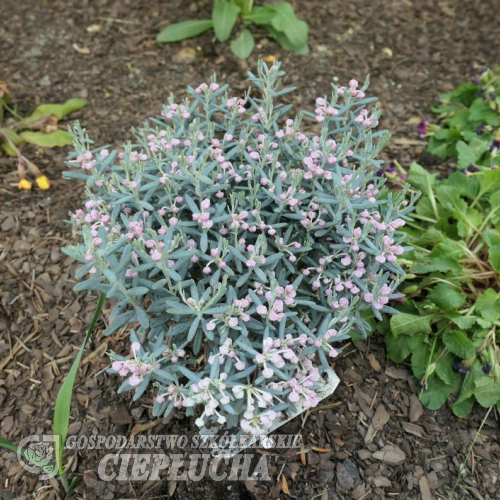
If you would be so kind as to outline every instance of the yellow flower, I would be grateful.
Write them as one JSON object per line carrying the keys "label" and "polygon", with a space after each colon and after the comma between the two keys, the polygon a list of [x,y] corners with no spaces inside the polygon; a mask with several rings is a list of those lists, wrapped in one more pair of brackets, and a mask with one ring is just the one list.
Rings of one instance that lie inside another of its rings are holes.
{"label": "yellow flower", "polygon": [[25,179],[21,179],[18,185],[19,189],[28,190],[32,188],[32,184],[29,180]]}
{"label": "yellow flower", "polygon": [[41,175],[36,179],[36,183],[39,188],[43,190],[46,190],[50,188],[50,182],[48,178],[44,175]]}

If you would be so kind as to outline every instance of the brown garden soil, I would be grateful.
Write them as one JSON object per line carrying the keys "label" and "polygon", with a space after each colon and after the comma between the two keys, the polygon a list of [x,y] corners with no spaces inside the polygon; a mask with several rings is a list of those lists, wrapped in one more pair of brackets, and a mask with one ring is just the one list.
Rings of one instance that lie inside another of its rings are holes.
{"label": "brown garden soil", "polygon": [[[72,97],[88,98],[88,106],[76,115],[98,144],[119,144],[131,137],[130,128],[141,124],[146,117],[156,115],[172,90],[179,95],[188,84],[202,83],[217,71],[219,79],[242,91],[248,86],[244,73],[255,66],[258,57],[276,56],[288,73],[286,83],[298,86],[292,101],[298,106],[311,106],[316,96],[328,93],[332,78],[342,83],[371,74],[370,94],[379,96],[383,111],[382,125],[391,131],[394,137],[384,154],[387,161],[397,159],[406,167],[417,158],[432,170],[449,168],[421,155],[425,144],[416,138],[415,123],[426,115],[438,92],[448,91],[468,78],[472,63],[499,64],[499,12],[497,0],[324,0],[292,1],[300,17],[309,22],[311,54],[301,57],[285,51],[261,35],[254,56],[242,63],[209,34],[175,45],[157,45],[154,35],[169,22],[209,16],[211,2],[184,0],[0,0],[0,79],[7,82],[21,113],[29,112],[39,102],[59,102]],[[154,483],[99,481],[97,465],[106,451],[67,451],[70,475],[81,478],[73,498],[106,499],[324,499],[423,499],[448,498],[447,487],[454,485],[460,466],[486,412],[477,407],[466,421],[455,418],[447,406],[434,413],[422,408],[416,395],[418,388],[408,368],[387,362],[382,340],[375,334],[366,343],[346,344],[334,367],[342,381],[336,392],[312,411],[286,425],[282,432],[302,434],[305,446],[304,461],[295,453],[267,453],[272,482],[170,482],[164,477]],[[0,157],[0,434],[15,442],[32,434],[50,434],[55,398],[83,339],[96,304],[96,294],[74,292],[76,263],[61,252],[61,247],[76,240],[65,221],[69,212],[79,207],[85,195],[82,184],[61,179],[67,150],[43,150],[27,146],[23,151],[52,179],[51,190],[18,191],[14,159]],[[146,397],[133,404],[128,395],[118,395],[119,378],[105,374],[108,349],[127,354],[126,332],[104,338],[105,314],[86,351],[78,374],[71,412],[70,435],[111,435],[172,434],[193,431],[193,421],[178,414],[163,420],[151,419],[151,399]],[[498,421],[488,419],[468,461],[458,498],[485,500],[499,499],[500,454]],[[55,479],[41,482],[17,463],[15,454],[0,450],[0,499],[62,498],[63,492]]]}

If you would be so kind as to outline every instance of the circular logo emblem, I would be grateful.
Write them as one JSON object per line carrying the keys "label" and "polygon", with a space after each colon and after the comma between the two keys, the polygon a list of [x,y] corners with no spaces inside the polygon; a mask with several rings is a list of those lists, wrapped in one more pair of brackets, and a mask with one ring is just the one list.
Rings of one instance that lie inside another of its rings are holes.
{"label": "circular logo emblem", "polygon": [[55,454],[54,443],[58,436],[50,435],[33,435],[25,438],[20,441],[17,456],[18,460],[23,468],[28,471],[39,476],[41,480],[49,479],[57,475],[58,470],[55,461]]}

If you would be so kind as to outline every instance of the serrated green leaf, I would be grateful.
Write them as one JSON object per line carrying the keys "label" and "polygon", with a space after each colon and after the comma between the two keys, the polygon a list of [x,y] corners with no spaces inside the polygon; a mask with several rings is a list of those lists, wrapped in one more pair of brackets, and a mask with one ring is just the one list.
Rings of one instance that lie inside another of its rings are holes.
{"label": "serrated green leaf", "polygon": [[419,398],[423,405],[430,410],[437,410],[443,406],[449,396],[453,391],[453,387],[446,384],[436,376],[433,376],[427,383],[427,388],[420,393]]}
{"label": "serrated green leaf", "polygon": [[500,400],[500,382],[494,379],[494,377],[490,377],[484,374],[481,376],[477,376],[474,381],[475,387],[474,394],[477,400],[483,407],[488,408],[497,404]]}
{"label": "serrated green leaf", "polygon": [[438,283],[428,295],[428,298],[442,310],[447,311],[458,308],[466,301],[466,295],[462,293],[454,286],[443,283]]}
{"label": "serrated green leaf", "polygon": [[467,316],[461,315],[457,313],[449,312],[445,317],[453,322],[459,328],[463,330],[469,329],[475,324],[477,320],[477,316]]}
{"label": "serrated green leaf", "polygon": [[475,353],[475,349],[473,344],[462,331],[458,330],[446,330],[443,335],[443,340],[448,350],[457,356],[462,359],[467,359],[472,357]]}
{"label": "serrated green leaf", "polygon": [[429,363],[429,359],[431,350],[430,346],[426,343],[420,338],[420,342],[416,344],[411,357],[411,363],[413,372],[416,378],[421,379],[425,375]]}
{"label": "serrated green leaf", "polygon": [[47,133],[41,132],[25,131],[20,134],[19,135],[23,141],[29,143],[37,145],[43,147],[51,148],[56,147],[61,147],[72,144],[73,140],[70,134],[66,131],[60,130],[55,131]]}
{"label": "serrated green leaf", "polygon": [[237,38],[230,43],[230,47],[232,51],[237,57],[241,59],[245,59],[249,57],[255,47],[255,43],[254,38],[252,34],[248,29],[244,29]]}
{"label": "serrated green leaf", "polygon": [[239,6],[231,2],[216,2],[213,8],[212,16],[214,31],[217,38],[220,42],[224,42],[228,40],[241,10]]}
{"label": "serrated green leaf", "polygon": [[477,298],[475,305],[475,311],[481,315],[483,319],[489,322],[494,322],[500,318],[500,297],[499,293],[494,290],[489,288]]}
{"label": "serrated green leaf", "polygon": [[384,337],[389,358],[396,363],[402,363],[413,351],[416,346],[421,340],[416,335],[412,336],[408,335],[400,335],[396,337],[388,332]]}
{"label": "serrated green leaf", "polygon": [[451,407],[454,414],[460,418],[466,418],[468,414],[476,402],[476,397],[472,396],[459,402],[455,402]]}
{"label": "serrated green leaf", "polygon": [[157,35],[156,39],[158,42],[165,43],[177,42],[186,39],[195,37],[213,28],[213,24],[212,20],[189,20],[167,26]]}
{"label": "serrated green leaf", "polygon": [[488,261],[496,272],[500,274],[500,245],[495,245],[489,248],[488,257]]}
{"label": "serrated green leaf", "polygon": [[419,189],[421,191],[428,197],[436,184],[437,174],[432,174],[427,171],[417,163],[414,162],[410,167],[408,178],[408,182]]}
{"label": "serrated green leaf", "polygon": [[440,359],[436,364],[435,372],[442,381],[448,385],[459,386],[462,384],[462,375],[453,369],[453,365],[455,361],[455,357],[452,353],[448,353]]}
{"label": "serrated green leaf", "polygon": [[454,274],[458,274],[462,269],[462,267],[458,260],[454,258],[445,256],[437,256],[435,257],[429,257],[426,262],[418,262],[411,267],[411,271],[418,274],[424,274],[434,272],[440,272],[445,273],[450,271]]}
{"label": "serrated green leaf", "polygon": [[500,172],[499,168],[494,170],[486,170],[481,173],[478,177],[478,179],[482,193],[485,194],[489,192],[496,191],[500,188]]}
{"label": "serrated green leaf", "polygon": [[398,313],[391,317],[390,321],[391,331],[395,336],[402,335],[412,335],[420,333],[431,333],[431,325],[430,323],[433,317],[432,315],[423,316],[404,313]]}

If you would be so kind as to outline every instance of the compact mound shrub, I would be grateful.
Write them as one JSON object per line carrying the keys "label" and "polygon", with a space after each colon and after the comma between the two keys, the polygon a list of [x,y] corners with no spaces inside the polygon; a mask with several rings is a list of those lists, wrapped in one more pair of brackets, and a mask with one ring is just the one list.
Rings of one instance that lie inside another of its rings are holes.
{"label": "compact mound shrub", "polygon": [[317,404],[317,390],[324,369],[339,352],[334,345],[354,331],[365,336],[370,328],[363,314],[393,313],[389,300],[402,296],[395,290],[405,275],[395,259],[404,252],[401,231],[413,203],[405,200],[405,192],[391,193],[383,190],[383,180],[373,175],[380,167],[379,152],[389,139],[385,131],[372,132],[379,119],[379,109],[365,109],[377,99],[364,97],[368,82],[360,89],[355,80],[316,100],[316,110],[287,118],[291,105],[277,104],[278,99],[294,89],[281,89],[279,63],[269,67],[259,62],[257,75],[248,74],[255,92],[236,96],[214,80],[189,89],[190,98],[176,104],[172,95],[160,115],[135,132],[139,143],[126,145],[121,152],[90,148],[92,143],[78,124],[73,130],[76,151],[68,165],[77,169],[66,176],[87,179],[88,201],[70,217],[83,242],[66,249],[67,254],[84,263],[77,276],[87,278],[76,286],[76,290],[100,290],[116,300],[106,333],[130,329],[131,355],[126,357],[113,353],[111,372],[125,379],[119,391],[133,391],[135,400],[151,389],[154,400],[153,415],[167,415],[175,408],[185,408],[187,416],[197,414],[197,425],[228,424],[251,434],[265,431],[298,405],[311,408]]}

